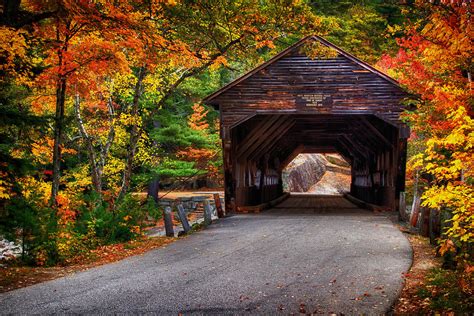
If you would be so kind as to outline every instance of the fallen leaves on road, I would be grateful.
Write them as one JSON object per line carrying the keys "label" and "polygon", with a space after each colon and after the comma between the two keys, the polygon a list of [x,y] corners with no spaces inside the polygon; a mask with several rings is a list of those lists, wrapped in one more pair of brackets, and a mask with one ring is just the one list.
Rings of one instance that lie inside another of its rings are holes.
{"label": "fallen leaves on road", "polygon": [[301,303],[299,309],[299,313],[306,314],[306,305],[303,303]]}

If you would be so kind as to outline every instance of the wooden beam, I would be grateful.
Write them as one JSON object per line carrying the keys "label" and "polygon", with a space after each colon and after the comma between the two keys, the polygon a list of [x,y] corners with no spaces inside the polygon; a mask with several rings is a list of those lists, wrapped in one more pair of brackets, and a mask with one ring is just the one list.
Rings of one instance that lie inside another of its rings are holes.
{"label": "wooden beam", "polygon": [[281,162],[280,167],[278,171],[280,172],[295,158],[301,153],[304,151],[305,147],[304,145],[300,144],[291,152],[291,153],[286,159]]}
{"label": "wooden beam", "polygon": [[257,134],[255,140],[251,145],[240,148],[237,152],[237,159],[245,159],[260,146],[266,141],[268,137],[271,137],[278,128],[287,121],[287,117],[281,116],[264,131],[257,131]]}
{"label": "wooden beam", "polygon": [[393,144],[389,141],[387,139],[383,134],[364,117],[362,117],[361,119],[360,117],[360,122],[376,135],[382,142],[390,148],[393,148]]}
{"label": "wooden beam", "polygon": [[354,119],[348,122],[348,127],[352,132],[351,134],[347,134],[347,136],[351,136],[351,139],[356,140],[359,145],[369,151],[375,154],[376,153],[381,151],[385,149],[385,145],[374,135],[372,135],[362,123],[358,119]]}
{"label": "wooden beam", "polygon": [[366,151],[375,155],[378,153],[377,148],[375,148],[375,149],[361,141],[361,140],[358,136],[357,138],[357,134],[353,134],[352,137],[350,137],[346,135],[345,136],[351,143],[356,145],[360,147],[359,148],[365,149]]}
{"label": "wooden beam", "polygon": [[323,154],[330,153],[337,153],[337,149],[332,145],[322,146],[318,146],[308,145],[310,146],[305,146],[305,148],[303,152],[301,153],[310,153],[308,154],[315,153],[319,153]]}
{"label": "wooden beam", "polygon": [[289,130],[294,126],[295,122],[291,120],[284,123],[276,130],[272,134],[277,135],[272,137],[268,137],[261,145],[262,146],[257,147],[255,151],[248,156],[249,159],[257,159],[267,152],[269,152],[273,146],[274,145],[283,137],[285,136],[288,131]]}
{"label": "wooden beam", "polygon": [[354,145],[349,139],[348,137],[344,135],[345,136],[340,137],[339,142],[340,140],[341,145],[343,145],[348,151],[352,153],[353,156],[358,156],[359,158],[368,159],[368,155],[360,150],[358,146]]}
{"label": "wooden beam", "polygon": [[347,163],[351,164],[352,167],[353,158],[354,159],[352,154],[345,149],[338,141],[336,145],[335,143],[335,147],[338,153],[345,159]]}
{"label": "wooden beam", "polygon": [[280,117],[278,116],[270,116],[262,121],[254,127],[250,133],[238,144],[237,145],[237,155],[239,155],[244,152],[258,140],[262,133],[263,133],[269,129]]}

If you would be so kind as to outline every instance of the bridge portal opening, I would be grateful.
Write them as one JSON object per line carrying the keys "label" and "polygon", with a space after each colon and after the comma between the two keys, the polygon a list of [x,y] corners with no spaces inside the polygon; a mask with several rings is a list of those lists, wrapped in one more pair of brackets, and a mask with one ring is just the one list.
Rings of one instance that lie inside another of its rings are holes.
{"label": "bridge portal opening", "polygon": [[351,168],[350,163],[345,160],[342,156],[337,153],[329,153],[325,154],[315,153],[304,153],[297,156],[282,170],[283,191],[290,193],[303,193],[315,195],[342,195],[350,192],[351,182]]}

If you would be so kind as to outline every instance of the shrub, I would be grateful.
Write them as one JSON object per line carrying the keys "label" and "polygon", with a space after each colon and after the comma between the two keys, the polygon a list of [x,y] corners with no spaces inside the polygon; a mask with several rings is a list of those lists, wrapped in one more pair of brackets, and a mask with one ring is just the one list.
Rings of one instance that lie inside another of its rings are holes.
{"label": "shrub", "polygon": [[87,193],[69,197],[60,194],[57,208],[48,207],[37,201],[35,197],[12,199],[4,210],[0,217],[0,233],[10,240],[17,240],[22,244],[23,250],[22,261],[27,264],[44,265],[64,264],[73,257],[87,252],[101,245],[132,240],[142,235],[142,229],[147,215],[157,219],[161,216],[155,202],[151,199],[143,202],[132,194],[127,194],[115,207],[111,201],[99,200],[97,195],[93,193]]}

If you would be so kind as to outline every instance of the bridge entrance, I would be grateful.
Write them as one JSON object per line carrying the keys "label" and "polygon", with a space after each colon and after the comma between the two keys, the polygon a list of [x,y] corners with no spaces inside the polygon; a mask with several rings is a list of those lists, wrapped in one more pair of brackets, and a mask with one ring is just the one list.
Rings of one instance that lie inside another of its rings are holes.
{"label": "bridge entrance", "polygon": [[400,120],[399,115],[404,110],[400,103],[407,95],[399,86],[396,81],[320,37],[311,36],[301,40],[265,63],[209,96],[203,101],[220,111],[222,140],[224,153],[225,193],[226,211],[237,211],[243,207],[263,204],[276,199],[283,194],[282,170],[300,153],[337,153],[351,164],[351,195],[363,201],[396,209],[400,193],[405,189],[406,140],[410,131]]}

